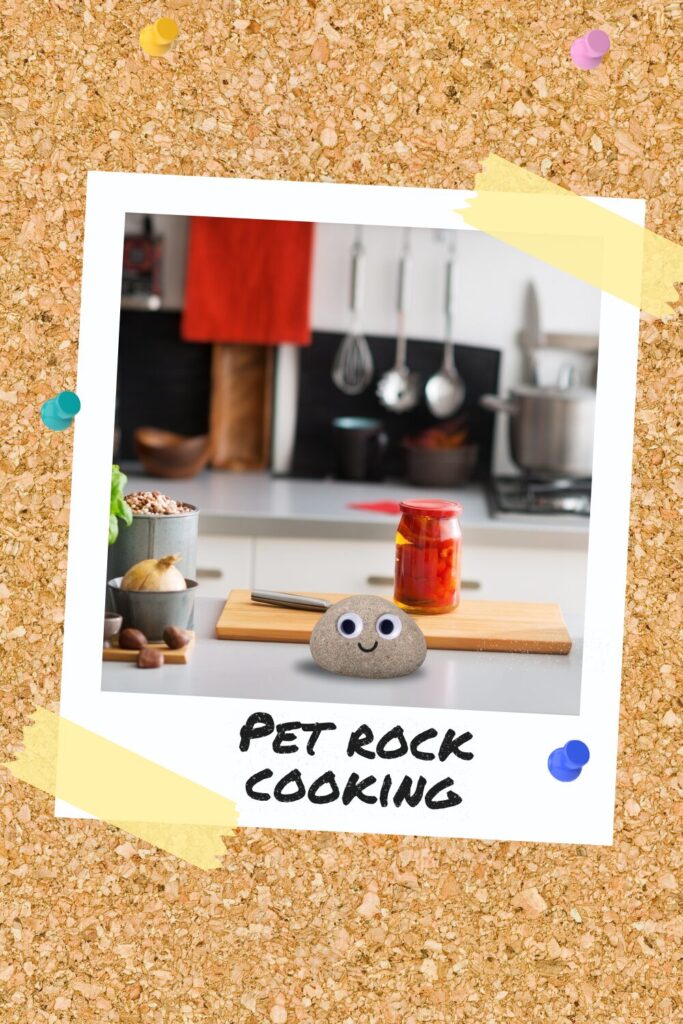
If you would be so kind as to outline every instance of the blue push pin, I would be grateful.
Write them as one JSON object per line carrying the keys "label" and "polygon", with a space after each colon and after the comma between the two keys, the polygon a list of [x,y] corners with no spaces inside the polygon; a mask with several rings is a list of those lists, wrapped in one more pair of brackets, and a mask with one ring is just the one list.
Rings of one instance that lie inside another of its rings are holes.
{"label": "blue push pin", "polygon": [[588,746],[580,740],[570,740],[563,747],[553,750],[548,759],[548,769],[555,779],[565,782],[577,779],[581,773],[582,768],[588,763],[590,755]]}
{"label": "blue push pin", "polygon": [[41,408],[41,420],[48,429],[56,431],[66,430],[72,423],[74,416],[78,413],[81,407],[80,399],[74,392],[64,391],[56,397],[45,402]]}

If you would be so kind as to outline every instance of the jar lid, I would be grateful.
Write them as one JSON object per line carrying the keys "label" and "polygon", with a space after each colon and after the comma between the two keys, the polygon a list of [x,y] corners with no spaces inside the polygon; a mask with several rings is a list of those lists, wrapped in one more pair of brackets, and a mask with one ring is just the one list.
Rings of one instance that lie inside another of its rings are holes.
{"label": "jar lid", "polygon": [[435,499],[411,499],[400,503],[401,512],[415,513],[436,518],[451,518],[459,515],[462,511],[462,507],[458,502]]}

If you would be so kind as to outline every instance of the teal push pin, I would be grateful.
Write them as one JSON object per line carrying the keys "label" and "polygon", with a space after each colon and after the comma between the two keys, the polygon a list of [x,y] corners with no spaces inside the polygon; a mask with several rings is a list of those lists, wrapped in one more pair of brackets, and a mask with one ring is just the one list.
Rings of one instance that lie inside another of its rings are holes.
{"label": "teal push pin", "polygon": [[74,416],[78,413],[81,407],[81,403],[76,393],[69,391],[64,391],[57,396],[45,402],[41,408],[41,419],[44,425],[50,430],[59,431],[67,429],[72,424]]}

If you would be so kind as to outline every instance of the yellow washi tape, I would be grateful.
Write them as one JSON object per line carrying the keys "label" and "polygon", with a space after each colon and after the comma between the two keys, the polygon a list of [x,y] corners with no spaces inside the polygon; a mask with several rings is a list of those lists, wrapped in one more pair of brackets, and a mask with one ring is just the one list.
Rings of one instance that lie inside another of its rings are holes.
{"label": "yellow washi tape", "polygon": [[24,728],[24,749],[15,760],[5,765],[14,776],[197,866],[206,869],[216,868],[226,851],[221,837],[233,835],[237,822],[237,810],[234,802],[204,787],[45,709],[37,709],[32,716],[34,723]]}
{"label": "yellow washi tape", "polygon": [[680,300],[673,284],[683,281],[683,247],[633,223],[520,167],[492,154],[484,161],[483,170],[475,179],[477,195],[468,200],[468,209],[458,212],[466,223],[556,267],[657,317],[666,317],[676,313],[672,306]]}

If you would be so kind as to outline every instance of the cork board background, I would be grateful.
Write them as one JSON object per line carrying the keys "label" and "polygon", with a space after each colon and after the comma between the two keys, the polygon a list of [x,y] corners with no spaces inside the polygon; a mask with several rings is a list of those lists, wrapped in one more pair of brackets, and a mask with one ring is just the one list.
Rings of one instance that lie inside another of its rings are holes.
{"label": "cork board background", "polygon": [[[680,243],[682,19],[680,2],[468,2],[313,3],[170,0],[165,8],[122,0],[5,0],[2,27],[2,233],[0,352],[0,486],[1,759],[18,749],[23,725],[35,704],[58,709],[72,435],[46,432],[38,421],[41,402],[64,389],[74,389],[86,170],[95,169],[472,188],[480,162],[491,150],[580,193],[648,198],[647,226]],[[678,900],[681,794],[676,788],[677,674],[681,671],[680,526],[681,472],[681,320],[642,323],[615,845],[607,849],[247,830],[229,842],[223,869],[205,874],[97,822],[53,820],[51,799],[0,773],[0,1017],[8,1022],[110,1021],[140,1024],[292,1024],[302,1022],[409,1024],[458,1021],[572,1024],[666,1024],[683,1018],[675,971],[683,927]],[[169,59],[145,58],[136,40],[141,27],[163,14],[177,18],[181,32]],[[593,27],[611,35],[612,51],[598,71],[581,72],[568,60],[569,43]]]}

